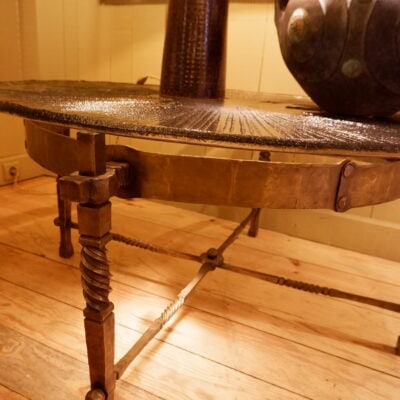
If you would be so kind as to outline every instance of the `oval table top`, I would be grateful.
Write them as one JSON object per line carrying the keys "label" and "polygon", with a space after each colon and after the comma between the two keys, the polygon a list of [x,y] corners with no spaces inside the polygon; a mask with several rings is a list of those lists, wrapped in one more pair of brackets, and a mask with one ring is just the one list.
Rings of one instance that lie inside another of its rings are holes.
{"label": "oval table top", "polygon": [[316,154],[332,154],[400,158],[400,114],[384,119],[353,118],[323,114],[308,98],[292,96],[272,95],[227,90],[225,100],[198,99],[161,96],[156,86],[121,83],[78,81],[12,81],[0,83],[0,111],[18,115],[24,118],[69,126],[73,128],[89,130],[122,136],[237,148],[276,151],[304,152]]}

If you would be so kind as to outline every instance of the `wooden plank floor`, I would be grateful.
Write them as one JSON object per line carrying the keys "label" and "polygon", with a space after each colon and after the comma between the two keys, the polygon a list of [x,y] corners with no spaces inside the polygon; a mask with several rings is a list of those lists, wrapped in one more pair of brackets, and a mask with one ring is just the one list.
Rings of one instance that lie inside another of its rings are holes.
{"label": "wooden plank floor", "polygon": [[[394,347],[400,332],[400,315],[363,305],[296,291],[218,269],[207,276],[181,311],[143,352],[117,384],[116,399],[181,399],[344,400],[400,400],[400,357],[395,355]],[[51,224],[57,210],[53,178],[39,178],[18,185],[0,188],[0,399],[21,400],[83,399],[88,387],[88,379],[82,317],[82,299],[77,255],[67,260],[59,258],[57,229]],[[226,262],[256,270],[385,299],[400,303],[400,264],[305,241],[263,230],[256,239],[242,235],[226,253]],[[111,298],[116,307],[117,357],[122,355],[177,293],[195,274],[198,268],[196,263],[181,260],[112,242],[108,247],[113,276]],[[147,240],[156,244],[197,254],[218,246],[234,227],[234,223],[143,200],[126,201],[115,199],[113,203],[113,231]],[[74,248],[79,249],[74,231]]]}

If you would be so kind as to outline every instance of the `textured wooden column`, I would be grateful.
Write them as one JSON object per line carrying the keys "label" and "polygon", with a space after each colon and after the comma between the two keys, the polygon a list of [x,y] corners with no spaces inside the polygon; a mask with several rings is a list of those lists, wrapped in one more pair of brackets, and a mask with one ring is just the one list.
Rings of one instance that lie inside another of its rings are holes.
{"label": "textured wooden column", "polygon": [[160,90],[162,94],[202,98],[223,98],[225,93],[226,38],[228,4],[228,0],[170,0],[169,5],[167,26],[163,57],[161,84]]}

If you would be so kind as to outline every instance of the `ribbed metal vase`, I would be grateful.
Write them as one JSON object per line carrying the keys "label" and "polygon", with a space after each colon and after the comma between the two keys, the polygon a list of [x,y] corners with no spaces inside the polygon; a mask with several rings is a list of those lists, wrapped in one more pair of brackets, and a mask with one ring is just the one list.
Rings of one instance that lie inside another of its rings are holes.
{"label": "ribbed metal vase", "polygon": [[282,55],[290,71],[310,97],[325,110],[334,113],[369,116],[381,116],[393,114],[400,109],[400,0],[275,0],[276,22]]}
{"label": "ribbed metal vase", "polygon": [[165,95],[172,95],[201,98],[223,98],[225,89],[226,47],[226,35],[228,0],[170,0],[168,12],[167,28],[164,49],[160,92]]}

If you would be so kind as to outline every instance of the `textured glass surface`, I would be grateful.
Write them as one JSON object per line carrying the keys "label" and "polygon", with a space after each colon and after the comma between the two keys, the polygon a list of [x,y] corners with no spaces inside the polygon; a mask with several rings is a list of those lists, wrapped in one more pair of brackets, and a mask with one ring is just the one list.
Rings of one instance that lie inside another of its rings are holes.
{"label": "textured glass surface", "polygon": [[351,119],[323,114],[310,102],[302,98],[228,91],[224,101],[159,96],[158,87],[118,83],[70,81],[16,81],[12,82],[0,82],[0,111],[16,114],[25,118],[67,125],[73,127],[105,132],[122,136],[139,137],[195,143],[214,144],[231,147],[280,150],[287,149],[315,152],[375,154],[379,152],[400,158],[400,122],[398,116],[384,119]]}

